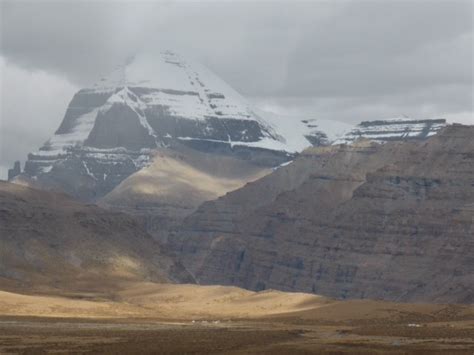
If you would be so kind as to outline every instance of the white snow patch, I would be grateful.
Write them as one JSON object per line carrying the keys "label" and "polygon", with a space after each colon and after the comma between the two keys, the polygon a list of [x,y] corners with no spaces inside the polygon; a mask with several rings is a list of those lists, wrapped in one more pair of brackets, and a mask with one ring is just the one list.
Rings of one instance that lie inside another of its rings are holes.
{"label": "white snow patch", "polygon": [[86,170],[87,175],[91,176],[94,180],[98,180],[97,179],[91,172],[87,164],[84,160],[82,160],[82,164],[83,166]]}
{"label": "white snow patch", "polygon": [[[429,137],[434,135],[446,124],[440,123],[417,122],[416,120],[404,116],[402,117],[392,118],[373,121],[373,125],[370,121],[366,123],[357,125],[357,126],[343,137],[339,139],[335,142],[336,144],[349,143],[361,137],[368,139],[380,141],[395,139],[412,138],[420,136],[426,129],[430,129],[426,136]],[[385,124],[377,124],[375,123],[381,120]]]}
{"label": "white snow patch", "polygon": [[[283,116],[270,112],[256,109],[255,111],[269,123],[272,128],[282,136],[287,151],[292,152],[299,152],[312,145],[305,136],[310,135],[315,132],[325,133],[330,143],[343,136],[353,128],[353,126],[342,122],[320,119],[311,119]],[[309,125],[314,126],[316,127],[309,127]],[[308,123],[302,122],[304,121],[308,121]]]}
{"label": "white snow patch", "polygon": [[49,166],[45,166],[41,167],[41,172],[44,173],[49,173],[52,169],[53,166],[51,165],[47,165]]}
{"label": "white snow patch", "polygon": [[285,162],[281,164],[280,165],[273,168],[274,171],[280,168],[290,165],[293,161],[294,160],[290,160],[290,161]]}
{"label": "white snow patch", "polygon": [[75,122],[75,126],[72,128],[70,133],[64,134],[56,134],[45,144],[48,146],[48,150],[42,150],[35,153],[35,155],[46,156],[50,155],[51,156],[65,154],[67,148],[82,144],[88,137],[94,125],[99,108],[97,108],[77,118]]}
{"label": "white snow patch", "polygon": [[255,119],[247,102],[244,98],[218,77],[204,66],[199,63],[186,59],[175,53],[168,51],[164,51],[158,56],[143,54],[135,56],[128,64],[120,66],[109,75],[98,82],[92,88],[92,92],[109,92],[118,87],[135,87],[156,89],[149,93],[141,95],[141,99],[148,105],[155,105],[166,106],[173,115],[193,119],[205,119],[209,117],[220,117],[230,119],[253,120]]}

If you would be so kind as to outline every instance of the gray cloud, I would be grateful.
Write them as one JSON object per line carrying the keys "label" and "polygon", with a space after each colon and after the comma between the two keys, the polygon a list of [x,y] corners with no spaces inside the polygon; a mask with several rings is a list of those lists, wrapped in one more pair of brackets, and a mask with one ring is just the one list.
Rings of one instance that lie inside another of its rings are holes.
{"label": "gray cloud", "polygon": [[444,83],[472,83],[472,1],[380,1],[372,0],[348,2],[303,1],[257,2],[151,2],[67,1],[5,2],[2,22],[3,54],[21,65],[61,72],[80,85],[85,85],[127,56],[138,50],[152,50],[157,47],[176,47],[192,53],[248,95],[276,94],[283,96],[302,95],[359,95],[381,90],[388,92],[408,87]]}
{"label": "gray cloud", "polygon": [[39,148],[58,127],[65,112],[68,103],[77,88],[64,78],[39,70],[26,70],[6,61],[0,56],[1,89],[0,94],[0,168],[5,176],[7,168],[12,166],[15,160],[25,160],[28,153]]}
{"label": "gray cloud", "polygon": [[[208,66],[230,84],[254,102],[279,112],[297,115],[309,115],[352,122],[398,115],[459,117],[467,123],[472,116],[473,78],[473,2],[469,0],[418,0],[300,1],[147,1],[143,2],[91,1],[18,1],[3,0],[1,4],[1,55],[12,64],[3,68],[22,68],[26,73],[41,72],[49,77],[50,91],[55,92],[60,79],[72,87],[89,85],[126,57],[138,51],[170,48],[189,53]],[[41,105],[42,93],[28,98],[18,90],[23,84],[10,80],[4,91],[16,91],[24,99]],[[31,125],[36,125],[58,114],[57,109],[48,115],[45,110]],[[25,117],[24,108],[17,107],[1,114]],[[2,121],[10,122],[11,118],[2,117]],[[9,154],[9,161],[16,154]]]}

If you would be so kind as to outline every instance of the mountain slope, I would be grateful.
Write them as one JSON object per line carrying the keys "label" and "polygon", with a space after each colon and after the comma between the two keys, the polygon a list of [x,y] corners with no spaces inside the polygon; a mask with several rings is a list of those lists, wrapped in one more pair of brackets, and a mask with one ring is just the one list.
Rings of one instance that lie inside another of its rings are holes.
{"label": "mountain slope", "polygon": [[194,150],[182,145],[171,148],[159,148],[154,155],[151,164],[126,179],[107,195],[100,199],[99,204],[109,209],[122,211],[140,218],[148,231],[154,236],[161,239],[166,239],[168,231],[180,223],[183,218],[191,213],[203,202],[215,199],[271,172],[271,169],[266,169],[236,158],[214,154],[208,154]]}
{"label": "mountain slope", "polygon": [[156,242],[142,229],[134,219],[124,214],[109,212],[92,205],[84,205],[76,202],[64,195],[33,189],[15,184],[0,182],[0,284],[2,289],[17,288],[26,289],[33,287],[48,289],[56,288],[75,290],[95,290],[108,287],[124,280],[135,281],[151,280],[157,282],[192,281],[186,271]]}
{"label": "mountain slope", "polygon": [[375,144],[371,143],[310,149],[293,163],[257,181],[214,201],[206,203],[185,220],[181,229],[170,242],[200,283],[230,284],[258,290],[268,288],[297,291],[307,291],[340,298],[375,298],[402,301],[473,302],[473,254],[474,218],[472,206],[474,202],[474,138],[474,127],[450,126],[425,142]]}

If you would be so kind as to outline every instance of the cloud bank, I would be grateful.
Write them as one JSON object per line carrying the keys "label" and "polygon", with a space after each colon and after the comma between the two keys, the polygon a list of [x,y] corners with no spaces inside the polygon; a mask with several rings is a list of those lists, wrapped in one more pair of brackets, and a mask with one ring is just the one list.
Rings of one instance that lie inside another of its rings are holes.
{"label": "cloud bank", "polygon": [[35,149],[55,131],[73,91],[78,88],[89,85],[127,57],[137,52],[171,48],[192,56],[205,64],[255,104],[266,109],[296,117],[309,116],[355,123],[359,121],[405,115],[420,118],[441,117],[473,124],[473,2],[469,0],[395,1],[360,0],[350,1],[159,1],[132,2],[102,1],[5,1],[1,2],[2,110],[2,151],[0,165],[10,164],[15,159],[25,160],[25,152]]}

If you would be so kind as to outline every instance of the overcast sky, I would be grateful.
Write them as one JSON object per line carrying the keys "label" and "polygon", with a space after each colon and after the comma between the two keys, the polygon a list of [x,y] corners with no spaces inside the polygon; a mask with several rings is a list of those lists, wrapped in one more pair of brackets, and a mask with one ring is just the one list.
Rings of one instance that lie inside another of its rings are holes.
{"label": "overcast sky", "polygon": [[25,160],[28,152],[36,149],[55,132],[61,121],[69,101],[79,88],[89,85],[127,57],[137,52],[169,48],[191,55],[206,65],[260,108],[292,116],[321,118],[356,123],[360,121],[404,115],[416,118],[446,117],[450,120],[473,124],[473,1],[444,0],[278,1],[111,1],[9,1],[1,0],[0,92],[0,175],[15,160]]}

